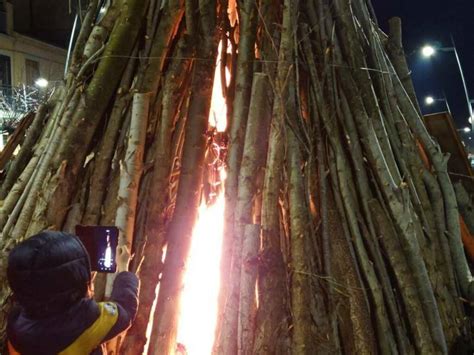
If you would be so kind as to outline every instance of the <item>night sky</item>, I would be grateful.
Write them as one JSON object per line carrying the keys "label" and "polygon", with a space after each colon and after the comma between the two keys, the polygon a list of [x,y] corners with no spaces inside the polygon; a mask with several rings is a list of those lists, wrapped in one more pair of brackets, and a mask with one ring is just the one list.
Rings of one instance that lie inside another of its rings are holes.
{"label": "night sky", "polygon": [[388,18],[395,16],[401,17],[402,21],[405,48],[421,108],[424,114],[447,110],[444,102],[438,102],[431,106],[427,106],[424,102],[424,98],[429,95],[438,98],[443,98],[444,91],[447,98],[456,123],[459,128],[469,126],[468,120],[469,114],[461,79],[455,57],[453,52],[439,52],[429,59],[423,58],[420,53],[420,49],[423,45],[428,43],[444,47],[452,47],[450,36],[453,36],[459,55],[467,84],[470,97],[474,99],[474,0],[372,0],[380,24],[383,29],[388,31]]}

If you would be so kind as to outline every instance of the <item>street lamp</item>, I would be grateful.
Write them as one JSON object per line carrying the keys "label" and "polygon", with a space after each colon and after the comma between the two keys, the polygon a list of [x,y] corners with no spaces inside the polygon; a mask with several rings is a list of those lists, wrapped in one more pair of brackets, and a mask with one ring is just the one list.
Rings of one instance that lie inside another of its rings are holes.
{"label": "street lamp", "polygon": [[[453,37],[451,37],[452,47],[436,47],[429,45],[425,45],[422,49],[422,55],[426,58],[432,57],[437,51],[448,52],[453,52],[456,58],[463,85],[466,98],[466,103],[467,101],[469,112],[469,117],[473,117],[473,110],[466,83],[460,60],[455,44]],[[471,122],[472,128],[473,133],[474,131],[474,122]]]}
{"label": "street lamp", "polygon": [[[468,134],[472,131],[470,127],[463,127],[465,128],[457,129],[458,132],[462,132]],[[472,138],[469,134],[468,136],[468,140],[472,140]]]}
{"label": "street lamp", "polygon": [[444,102],[446,106],[448,112],[451,113],[450,107],[446,98],[435,98],[432,96],[427,96],[425,99],[425,104],[429,106],[435,104],[435,102]]}
{"label": "street lamp", "polygon": [[40,88],[46,88],[48,86],[49,82],[44,78],[39,78],[35,81],[35,85]]}
{"label": "street lamp", "polygon": [[435,48],[429,45],[425,45],[422,49],[421,51],[423,56],[427,58],[428,58],[434,55],[436,51]]}
{"label": "street lamp", "polygon": [[435,101],[435,99],[431,96],[429,96],[425,98],[425,103],[428,105],[432,105]]}

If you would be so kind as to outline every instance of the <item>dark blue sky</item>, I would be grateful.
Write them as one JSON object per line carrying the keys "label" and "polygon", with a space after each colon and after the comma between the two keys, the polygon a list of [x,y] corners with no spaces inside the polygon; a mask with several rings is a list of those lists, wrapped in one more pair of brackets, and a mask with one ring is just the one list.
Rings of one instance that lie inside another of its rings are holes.
{"label": "dark blue sky", "polygon": [[457,125],[461,127],[467,126],[469,113],[459,72],[453,52],[438,52],[435,56],[428,60],[420,56],[419,49],[426,43],[436,44],[442,47],[451,47],[450,34],[454,37],[465,75],[470,96],[474,99],[474,0],[372,0],[380,24],[386,31],[389,18],[395,16],[401,17],[404,31],[404,43],[417,93],[423,112],[428,113],[445,110],[444,102],[440,102],[430,107],[424,104],[424,96],[442,97],[445,92]]}

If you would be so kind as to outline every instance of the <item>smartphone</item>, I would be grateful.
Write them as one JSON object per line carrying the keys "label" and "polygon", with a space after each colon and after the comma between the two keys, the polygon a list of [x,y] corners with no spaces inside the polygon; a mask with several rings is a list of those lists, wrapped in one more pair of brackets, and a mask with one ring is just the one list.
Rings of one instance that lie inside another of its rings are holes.
{"label": "smartphone", "polygon": [[108,273],[116,273],[116,250],[118,243],[119,232],[117,227],[111,226],[88,226],[76,225],[75,229],[76,234],[84,245],[89,255],[91,263],[91,270],[94,271]]}

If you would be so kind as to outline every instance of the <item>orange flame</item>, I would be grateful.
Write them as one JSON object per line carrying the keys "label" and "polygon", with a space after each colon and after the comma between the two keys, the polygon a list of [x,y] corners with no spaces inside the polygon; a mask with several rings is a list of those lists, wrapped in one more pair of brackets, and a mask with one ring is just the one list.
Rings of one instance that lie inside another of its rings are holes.
{"label": "orange flame", "polygon": [[185,345],[188,355],[202,355],[211,353],[215,332],[217,309],[217,302],[219,286],[219,271],[224,215],[224,197],[222,193],[213,205],[207,206],[204,202],[199,211],[199,217],[193,233],[193,239],[184,282],[184,287],[181,300],[181,313],[178,334],[178,343]]}
{"label": "orange flame", "polygon": [[[180,315],[177,338],[178,345],[176,353],[180,355],[204,355],[211,354],[213,345],[217,318],[217,302],[220,283],[220,271],[219,271],[224,222],[224,210],[225,200],[222,191],[212,205],[206,205],[204,200],[201,206],[193,233],[190,253],[186,267],[187,271],[184,280],[184,286],[181,297]],[[222,84],[220,76],[220,56],[222,43],[219,47],[219,56],[217,60],[209,119],[209,127],[215,127],[217,132],[225,131],[227,124],[227,112],[226,101],[222,94]],[[225,171],[222,167],[219,171],[221,184],[225,179]],[[226,69],[226,82],[230,80],[230,73]]]}

